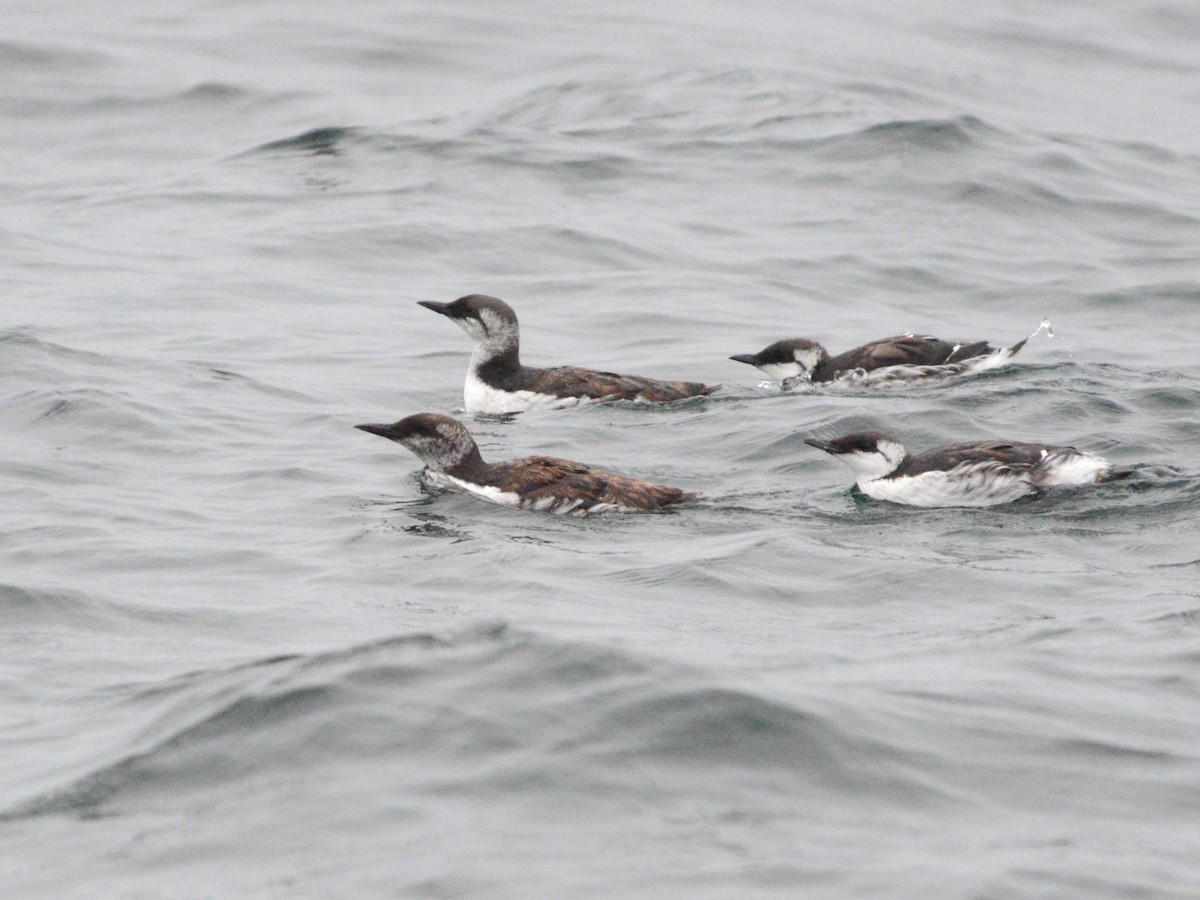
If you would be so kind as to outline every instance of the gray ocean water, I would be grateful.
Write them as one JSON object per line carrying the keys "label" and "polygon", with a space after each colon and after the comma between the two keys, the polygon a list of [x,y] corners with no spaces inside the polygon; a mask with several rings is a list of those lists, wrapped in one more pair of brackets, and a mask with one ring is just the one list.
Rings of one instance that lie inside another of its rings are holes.
{"label": "gray ocean water", "polygon": [[[5,4],[0,48],[0,273],[0,895],[7,897],[570,897],[1193,898],[1200,892],[1200,8],[1188,0],[1029,2],[573,4],[209,2]],[[351,425],[460,408],[469,340],[449,322],[415,305],[477,292],[505,297],[522,316],[523,359],[725,384],[714,397],[661,409],[629,404],[466,420],[490,459],[546,452],[688,488],[704,498],[677,513],[573,520],[509,510],[423,486],[414,456]],[[916,448],[990,436],[1074,444],[1140,469],[1134,480],[983,510],[915,510],[854,497],[848,468],[802,442],[867,427],[891,430]],[[1034,333],[1013,366],[951,384],[784,393],[726,357],[797,335],[840,349],[905,330],[1008,343]]]}

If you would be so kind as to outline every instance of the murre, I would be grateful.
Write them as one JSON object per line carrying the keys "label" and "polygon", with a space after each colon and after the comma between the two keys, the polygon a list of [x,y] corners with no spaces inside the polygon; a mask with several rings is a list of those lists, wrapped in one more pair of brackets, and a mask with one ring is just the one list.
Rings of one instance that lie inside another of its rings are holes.
{"label": "murre", "polygon": [[462,297],[450,303],[419,301],[421,305],[451,319],[476,341],[468,369],[464,389],[464,404],[467,412],[500,414],[518,412],[533,408],[561,408],[586,403],[621,399],[654,402],[665,402],[709,394],[720,386],[689,382],[656,380],[568,366],[541,368],[522,366],[519,357],[519,330],[516,314],[508,304],[494,297],[476,294]]}
{"label": "murre", "polygon": [[1025,345],[1027,338],[1005,348],[993,348],[987,341],[953,342],[930,336],[900,335],[871,342],[833,357],[817,342],[801,338],[782,340],[772,344],[757,353],[733,355],[729,359],[755,366],[772,379],[781,381],[787,387],[804,380],[819,384],[844,381],[862,384],[875,384],[972,374],[1003,366]]}
{"label": "murre", "polygon": [[851,434],[829,441],[807,438],[805,443],[838,457],[855,472],[858,489],[871,498],[920,507],[984,507],[1010,502],[1052,487],[1093,484],[1130,476],[1134,469],[1117,466],[1099,457],[1073,448],[996,440],[956,444],[911,456],[900,442],[884,433],[871,431]]}
{"label": "murre", "polygon": [[485,463],[467,427],[449,416],[421,412],[390,424],[361,424],[354,427],[399,443],[415,454],[426,466],[425,474],[431,483],[459,489],[493,502],[508,506],[577,517],[607,511],[626,512],[655,510],[693,498],[682,490],[608,473],[577,462],[536,455],[494,464]]}

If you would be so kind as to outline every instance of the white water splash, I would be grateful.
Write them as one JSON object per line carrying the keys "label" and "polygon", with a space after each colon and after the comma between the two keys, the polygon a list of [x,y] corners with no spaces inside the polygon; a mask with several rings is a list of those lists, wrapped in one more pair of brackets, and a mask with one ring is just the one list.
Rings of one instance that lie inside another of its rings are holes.
{"label": "white water splash", "polygon": [[[1027,340],[1038,336],[1039,334],[1044,333],[1048,338],[1053,339],[1056,337],[1056,333],[1049,319],[1050,318],[1043,318],[1036,330],[1031,334]],[[1054,355],[1055,359],[1059,361],[1064,359],[1069,360],[1074,360],[1074,355],[1073,348],[1068,344],[1064,343],[1060,340],[1057,345],[1057,351]]]}

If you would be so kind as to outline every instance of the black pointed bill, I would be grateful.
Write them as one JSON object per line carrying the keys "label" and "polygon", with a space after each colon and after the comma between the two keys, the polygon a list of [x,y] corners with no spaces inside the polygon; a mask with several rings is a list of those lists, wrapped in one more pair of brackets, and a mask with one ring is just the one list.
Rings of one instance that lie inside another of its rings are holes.
{"label": "black pointed bill", "polygon": [[356,429],[387,438],[392,439],[394,434],[394,424],[359,424],[354,426]]}
{"label": "black pointed bill", "polygon": [[804,443],[828,453],[833,454],[838,454],[843,452],[832,443],[813,438],[804,439]]}
{"label": "black pointed bill", "polygon": [[419,305],[445,316],[453,317],[449,310],[450,304],[432,301],[417,301]]}

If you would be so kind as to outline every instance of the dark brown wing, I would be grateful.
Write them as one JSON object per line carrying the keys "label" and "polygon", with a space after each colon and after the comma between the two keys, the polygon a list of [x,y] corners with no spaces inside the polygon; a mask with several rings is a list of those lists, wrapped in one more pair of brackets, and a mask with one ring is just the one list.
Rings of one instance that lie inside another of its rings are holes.
{"label": "dark brown wing", "polygon": [[621,507],[640,510],[654,510],[690,499],[689,495],[681,489],[652,483],[607,473],[601,473],[608,484],[598,503],[603,504],[612,503]]}
{"label": "dark brown wing", "polygon": [[957,444],[907,458],[897,470],[894,476],[911,476],[934,470],[949,470],[963,463],[989,464],[1017,471],[1031,471],[1042,459],[1047,452],[1062,448],[1049,447],[1045,445],[995,441]]}
{"label": "dark brown wing", "polygon": [[880,368],[899,365],[920,366],[934,366],[963,361],[991,352],[992,348],[986,341],[967,343],[945,341],[931,336],[914,336],[902,335],[869,343],[832,358],[825,365],[837,370],[860,369],[870,371]]}
{"label": "dark brown wing", "polygon": [[502,491],[515,493],[521,498],[521,505],[553,512],[566,504],[571,509],[586,511],[595,506],[610,504],[631,509],[652,510],[687,499],[687,495],[680,489],[645,482],[601,471],[579,463],[556,458],[536,456],[495,465],[493,484]]}
{"label": "dark brown wing", "polygon": [[491,482],[502,491],[523,494],[551,485],[557,484],[574,476],[583,475],[591,471],[586,465],[563,459],[541,456],[533,456],[492,465]]}
{"label": "dark brown wing", "polygon": [[653,402],[665,402],[709,394],[718,387],[697,383],[674,381],[664,381],[574,367],[565,366],[537,370],[524,389],[555,396],[580,396],[598,399],[640,399]]}

